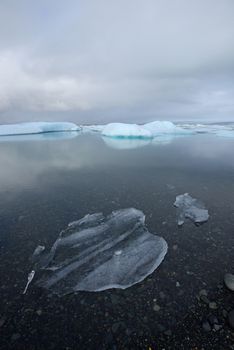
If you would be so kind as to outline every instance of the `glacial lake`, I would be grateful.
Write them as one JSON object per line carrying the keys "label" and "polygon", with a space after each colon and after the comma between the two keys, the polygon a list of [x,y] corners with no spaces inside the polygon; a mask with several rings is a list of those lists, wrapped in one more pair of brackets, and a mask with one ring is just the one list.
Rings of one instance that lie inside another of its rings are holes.
{"label": "glacial lake", "polygon": [[[217,302],[216,314],[222,319],[222,312],[233,305],[233,299],[223,285],[223,275],[227,272],[233,272],[234,220],[234,139],[202,134],[174,138],[166,137],[152,140],[115,140],[94,134],[65,133],[46,135],[0,138],[0,248],[1,252],[0,265],[1,284],[0,289],[0,331],[2,348],[29,349],[151,349],[174,348],[171,339],[185,346],[187,341],[183,326],[187,316],[197,326],[207,309],[199,300],[199,291],[206,290],[210,302]],[[101,212],[105,215],[123,208],[136,208],[145,213],[147,230],[164,238],[168,245],[168,251],[160,266],[141,282],[126,289],[112,289],[100,292],[78,292],[59,297],[44,289],[36,287],[33,279],[26,294],[22,294],[32,265],[30,258],[38,245],[51,247],[58,235],[68,224],[89,214]],[[176,209],[173,205],[177,195],[187,193],[203,202],[211,217],[199,227],[187,219],[182,227],[178,227]],[[221,345],[228,349],[232,340],[223,336]],[[194,338],[194,346],[203,340],[198,333]],[[213,348],[221,348],[218,343]]]}

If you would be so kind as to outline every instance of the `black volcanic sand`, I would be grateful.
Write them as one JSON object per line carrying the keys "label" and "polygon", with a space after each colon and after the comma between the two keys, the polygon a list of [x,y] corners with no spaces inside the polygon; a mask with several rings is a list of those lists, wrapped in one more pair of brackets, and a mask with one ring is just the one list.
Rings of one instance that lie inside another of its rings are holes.
{"label": "black volcanic sand", "polygon": [[[1,171],[0,176],[0,274],[1,278],[0,293],[0,349],[148,349],[234,349],[234,332],[227,320],[227,313],[234,308],[234,294],[223,285],[223,277],[226,272],[233,272],[234,220],[234,141],[204,135],[178,138],[167,144],[151,144],[140,148],[120,150],[107,147],[101,137],[84,135],[70,140],[7,142],[0,144]],[[164,237],[168,243],[169,249],[164,261],[157,270],[142,282],[125,290],[110,290],[95,293],[81,292],[59,298],[48,291],[37,288],[32,281],[26,295],[22,295],[32,265],[29,259],[38,244],[50,246],[67,224],[87,214],[102,211],[105,215],[115,209],[134,207],[145,212],[148,230]],[[188,221],[179,229],[176,223],[176,211],[173,205],[176,195],[186,192],[203,201],[210,214],[210,221],[198,227]]]}

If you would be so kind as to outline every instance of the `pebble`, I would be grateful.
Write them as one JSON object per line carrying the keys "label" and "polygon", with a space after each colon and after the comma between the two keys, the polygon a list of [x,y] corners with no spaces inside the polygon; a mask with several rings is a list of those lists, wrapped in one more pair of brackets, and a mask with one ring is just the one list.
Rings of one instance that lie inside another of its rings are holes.
{"label": "pebble", "polygon": [[215,324],[213,328],[214,328],[215,331],[219,331],[222,327],[222,325],[216,324]]}
{"label": "pebble", "polygon": [[170,336],[172,335],[172,331],[169,329],[168,331],[167,329],[164,333],[165,335]]}
{"label": "pebble", "polygon": [[214,302],[210,302],[209,304],[209,308],[212,309],[217,309],[218,307],[216,303]]}
{"label": "pebble", "polygon": [[165,299],[166,296],[164,292],[161,291],[159,294],[159,295],[161,299]]}
{"label": "pebble", "polygon": [[219,322],[216,316],[212,315],[211,314],[208,318],[208,320],[211,325],[218,324],[219,324]]}
{"label": "pebble", "polygon": [[6,320],[4,319],[6,318],[0,318],[0,326],[1,328],[4,324]]}
{"label": "pebble", "polygon": [[202,327],[204,331],[209,332],[211,331],[211,327],[208,321],[204,321],[202,324]]}
{"label": "pebble", "polygon": [[205,289],[201,289],[203,290],[200,290],[199,295],[202,296],[200,295],[207,296],[208,295],[207,291]]}
{"label": "pebble", "polygon": [[42,309],[41,311],[40,309],[36,311],[36,314],[39,316],[43,315],[42,314]]}
{"label": "pebble", "polygon": [[11,341],[15,341],[19,339],[21,336],[19,333],[14,333],[11,338]]}
{"label": "pebble", "polygon": [[153,309],[154,311],[158,312],[160,310],[160,306],[158,304],[154,304]]}
{"label": "pebble", "polygon": [[222,312],[223,317],[225,318],[229,315],[228,314],[227,310],[223,309]]}
{"label": "pebble", "polygon": [[228,319],[230,327],[233,329],[234,329],[234,309],[230,311],[228,315]]}
{"label": "pebble", "polygon": [[234,275],[229,273],[226,273],[224,276],[224,282],[226,286],[229,290],[234,291]]}
{"label": "pebble", "polygon": [[119,330],[120,326],[120,324],[118,321],[116,324],[115,322],[112,326],[112,330],[114,334],[115,333]]}
{"label": "pebble", "polygon": [[208,296],[202,295],[201,294],[200,299],[201,301],[207,304],[211,303],[210,302],[210,300],[206,297]]}

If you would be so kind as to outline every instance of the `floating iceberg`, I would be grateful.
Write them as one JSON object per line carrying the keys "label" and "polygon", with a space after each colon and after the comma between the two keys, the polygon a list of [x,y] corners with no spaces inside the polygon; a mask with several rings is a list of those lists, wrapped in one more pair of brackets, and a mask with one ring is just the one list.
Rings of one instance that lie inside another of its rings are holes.
{"label": "floating iceberg", "polygon": [[20,135],[33,134],[49,133],[54,132],[77,131],[80,131],[80,127],[73,123],[67,122],[33,122],[29,123],[12,124],[4,125],[0,125],[0,136]]}
{"label": "floating iceberg", "polygon": [[234,130],[218,130],[220,131],[216,131],[215,134],[218,136],[226,138],[234,138]]}
{"label": "floating iceberg", "polygon": [[198,201],[197,199],[193,198],[187,193],[184,193],[186,194],[176,196],[176,200],[174,204],[174,206],[178,208],[178,225],[181,226],[183,225],[186,218],[190,219],[191,220],[196,224],[198,225],[203,223],[207,221],[209,217],[208,210],[206,210],[202,202]]}
{"label": "floating iceberg", "polygon": [[105,126],[102,131],[102,135],[105,136],[119,138],[151,138],[153,137],[151,132],[142,126],[135,124],[115,123],[110,123]]}
{"label": "floating iceberg", "polygon": [[149,232],[145,225],[145,217],[142,212],[133,208],[129,208],[112,212],[109,216],[104,217],[102,213],[98,213],[90,215],[86,215],[83,219],[70,223],[66,229],[62,231],[49,252],[49,253],[42,252],[38,257],[38,262],[35,266],[36,271],[40,265],[42,276],[37,282],[38,286],[48,289],[59,295],[64,295],[71,292],[80,291],[100,291],[112,288],[118,288],[125,289],[141,281],[155,270],[159,266],[167,252],[167,243],[163,238]]}
{"label": "floating iceberg", "polygon": [[184,134],[191,133],[191,130],[190,132],[187,130],[180,128],[182,127],[177,126],[173,123],[169,121],[155,121],[143,125],[144,128],[150,132],[154,136],[165,134]]}

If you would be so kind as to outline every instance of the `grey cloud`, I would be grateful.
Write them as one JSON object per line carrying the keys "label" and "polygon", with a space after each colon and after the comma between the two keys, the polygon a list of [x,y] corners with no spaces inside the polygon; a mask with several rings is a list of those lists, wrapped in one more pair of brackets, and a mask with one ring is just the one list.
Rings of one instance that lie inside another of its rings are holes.
{"label": "grey cloud", "polygon": [[64,2],[54,0],[37,3],[26,0],[19,1],[5,0],[0,5],[0,121],[22,120],[23,116],[28,120],[38,118],[39,112],[42,119],[68,119],[76,121],[99,122],[114,120],[136,121],[156,119],[215,119],[225,120],[234,118],[234,85],[233,81],[234,73],[234,2],[230,0],[173,0],[124,0],[117,1],[107,0],[85,0]]}

